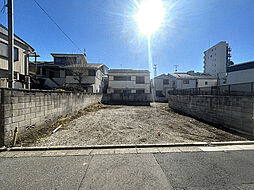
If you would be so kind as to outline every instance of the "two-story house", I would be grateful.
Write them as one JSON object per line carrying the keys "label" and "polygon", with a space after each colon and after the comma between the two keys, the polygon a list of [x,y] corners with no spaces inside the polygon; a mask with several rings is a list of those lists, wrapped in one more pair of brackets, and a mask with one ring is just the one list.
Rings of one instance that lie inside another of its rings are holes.
{"label": "two-story house", "polygon": [[[29,76],[29,54],[33,53],[34,49],[27,43],[19,37],[16,35],[14,35],[14,88],[29,88],[30,79]],[[9,76],[8,65],[8,29],[4,26],[0,24],[0,78],[1,82],[0,83],[0,87],[8,87],[8,80]]]}

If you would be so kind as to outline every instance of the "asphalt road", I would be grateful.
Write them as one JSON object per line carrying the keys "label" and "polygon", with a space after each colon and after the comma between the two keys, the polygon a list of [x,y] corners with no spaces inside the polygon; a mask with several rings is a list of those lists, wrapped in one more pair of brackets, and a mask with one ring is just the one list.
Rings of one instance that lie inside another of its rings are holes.
{"label": "asphalt road", "polygon": [[245,150],[241,151],[228,151],[206,152],[199,151],[195,152],[172,152],[168,153],[126,154],[90,155],[83,155],[77,156],[62,154],[65,156],[36,156],[36,152],[33,156],[25,157],[2,157],[0,152],[0,189],[94,189],[108,189],[112,190],[117,189],[175,189],[180,190],[184,189],[203,190],[218,190],[222,189],[239,190],[250,190],[254,189],[254,150]]}

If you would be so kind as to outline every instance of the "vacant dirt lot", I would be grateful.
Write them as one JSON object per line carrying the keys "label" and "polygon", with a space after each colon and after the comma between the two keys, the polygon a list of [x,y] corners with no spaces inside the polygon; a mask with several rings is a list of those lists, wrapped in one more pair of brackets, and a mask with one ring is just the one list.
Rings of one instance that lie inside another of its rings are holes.
{"label": "vacant dirt lot", "polygon": [[192,118],[178,114],[167,107],[167,104],[155,103],[150,106],[107,106],[95,112],[91,112],[76,119],[75,119],[62,129],[51,135],[30,145],[33,146],[42,146],[65,145],[84,145],[107,144],[135,144],[166,143],[183,142],[204,141],[202,142],[220,141],[246,140],[245,138],[237,136],[203,123]]}

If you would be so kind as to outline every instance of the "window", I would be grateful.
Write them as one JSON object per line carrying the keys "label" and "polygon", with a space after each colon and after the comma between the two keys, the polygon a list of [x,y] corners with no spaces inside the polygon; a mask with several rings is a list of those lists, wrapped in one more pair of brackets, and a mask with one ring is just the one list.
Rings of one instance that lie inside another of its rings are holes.
{"label": "window", "polygon": [[123,90],[123,93],[126,94],[130,94],[131,92],[131,90],[127,89]]}
{"label": "window", "polygon": [[55,63],[64,65],[69,64],[76,64],[76,59],[78,58],[74,57],[56,57],[54,58],[55,62]]}
{"label": "window", "polygon": [[[5,43],[0,41],[0,56],[4,57],[4,58],[8,59],[8,44]],[[18,60],[19,55],[19,51],[18,48],[14,47],[14,61],[18,61],[19,59]]]}
{"label": "window", "polygon": [[19,56],[19,49],[15,47],[14,48],[14,61],[18,61],[19,59],[18,60]]}
{"label": "window", "polygon": [[208,85],[208,83],[209,82],[205,81],[205,85]]}
{"label": "window", "polygon": [[144,76],[136,76],[136,84],[145,84],[145,80]]}
{"label": "window", "polygon": [[169,83],[169,79],[163,79],[163,83],[164,85],[168,85]]}
{"label": "window", "polygon": [[163,91],[156,91],[156,96],[160,97],[164,97],[163,93],[161,92]]}
{"label": "window", "polygon": [[114,89],[114,93],[122,93],[122,90],[120,89]]}
{"label": "window", "polygon": [[6,58],[8,58],[8,44],[4,43],[5,42],[0,42],[0,55]]}
{"label": "window", "polygon": [[88,76],[96,76],[96,71],[94,70],[88,70]]}
{"label": "window", "polygon": [[138,89],[137,91],[136,89],[136,94],[144,94],[145,92],[145,90],[143,89]]}
{"label": "window", "polygon": [[131,76],[114,76],[114,80],[117,81],[131,81]]}
{"label": "window", "polygon": [[186,80],[183,80],[183,84],[189,84],[189,80],[188,79],[184,79]]}

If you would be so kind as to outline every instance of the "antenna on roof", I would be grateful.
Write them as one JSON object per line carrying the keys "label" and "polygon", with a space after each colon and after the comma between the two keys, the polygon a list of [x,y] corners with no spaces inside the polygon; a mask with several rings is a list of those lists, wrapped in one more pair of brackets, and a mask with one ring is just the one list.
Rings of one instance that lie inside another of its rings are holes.
{"label": "antenna on roof", "polygon": [[178,70],[178,66],[180,65],[174,65],[175,69],[175,74]]}
{"label": "antenna on roof", "polygon": [[86,57],[87,56],[85,47],[84,49],[84,56]]}
{"label": "antenna on roof", "polygon": [[154,77],[158,76],[157,75],[157,64],[154,64],[154,68],[153,66],[154,70]]}

